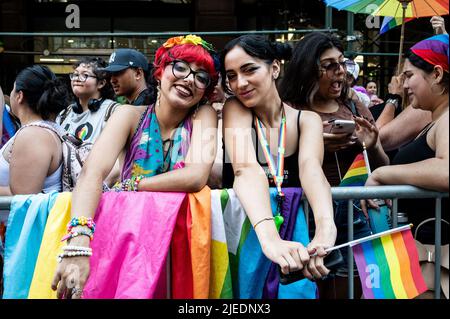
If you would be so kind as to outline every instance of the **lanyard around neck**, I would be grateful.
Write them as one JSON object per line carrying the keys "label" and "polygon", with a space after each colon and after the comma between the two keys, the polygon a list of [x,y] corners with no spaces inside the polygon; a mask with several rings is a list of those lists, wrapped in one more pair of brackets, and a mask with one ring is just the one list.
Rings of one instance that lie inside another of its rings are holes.
{"label": "lanyard around neck", "polygon": [[255,118],[255,125],[260,143],[261,143],[264,155],[268,164],[268,167],[273,178],[278,191],[279,195],[282,195],[281,187],[283,182],[284,176],[284,160],[286,140],[286,117],[283,105],[283,102],[281,102],[281,107],[282,115],[279,132],[277,164],[276,167],[273,158],[270,152],[270,147],[263,129],[263,125],[256,115]]}

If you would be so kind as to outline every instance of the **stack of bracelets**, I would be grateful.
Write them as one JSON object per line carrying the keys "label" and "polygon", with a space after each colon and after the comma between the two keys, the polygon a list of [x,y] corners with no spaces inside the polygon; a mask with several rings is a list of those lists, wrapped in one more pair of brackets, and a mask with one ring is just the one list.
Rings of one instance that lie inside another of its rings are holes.
{"label": "stack of bracelets", "polygon": [[139,183],[144,179],[144,175],[136,175],[138,176],[133,176],[129,179],[127,179],[120,183],[116,183],[113,187],[113,190],[118,191],[116,192],[125,191],[137,191]]}
{"label": "stack of bracelets", "polygon": [[[93,238],[93,235],[95,231],[95,224],[92,218],[87,218],[83,216],[79,217],[75,217],[69,222],[67,226],[68,234],[67,234],[63,237],[61,241],[65,241],[81,235],[89,236],[90,240],[94,239]],[[85,226],[90,230],[86,230],[80,229],[74,230],[73,228],[79,226]]]}
{"label": "stack of bracelets", "polygon": [[[95,224],[92,218],[82,217],[73,217],[67,226],[68,233],[63,237],[61,241],[65,241],[81,235],[88,236],[92,241],[95,230]],[[63,258],[70,257],[85,256],[92,257],[92,250],[90,247],[78,246],[73,246],[70,245],[63,247],[63,252],[57,256],[58,262],[61,262]],[[88,230],[82,229],[73,229],[79,226],[84,226],[88,228]]]}
{"label": "stack of bracelets", "polygon": [[61,262],[63,258],[70,257],[86,256],[88,257],[92,256],[92,249],[88,247],[78,246],[72,246],[68,245],[68,246],[63,247],[63,253],[62,253],[57,256],[57,259],[59,263]]}

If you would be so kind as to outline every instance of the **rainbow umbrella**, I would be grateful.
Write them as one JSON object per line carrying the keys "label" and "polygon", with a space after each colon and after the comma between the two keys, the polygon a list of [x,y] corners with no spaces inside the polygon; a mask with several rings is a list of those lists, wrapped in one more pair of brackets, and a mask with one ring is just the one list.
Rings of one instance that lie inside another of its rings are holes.
{"label": "rainbow umbrella", "polygon": [[[381,25],[379,33],[380,35],[398,26],[402,25],[402,18],[395,17],[391,17],[385,16],[387,17],[384,17]],[[414,19],[415,18],[405,18],[405,23]]]}
{"label": "rainbow umbrella", "polygon": [[[406,18],[413,18],[426,17],[438,15],[440,16],[449,14],[449,0],[324,0],[327,5],[340,10],[344,10],[357,13],[371,14],[375,16],[387,16],[401,18],[401,25],[402,25],[399,51],[398,70],[400,70],[401,66],[404,37],[404,23]],[[375,11],[370,10],[374,5],[378,7]]]}

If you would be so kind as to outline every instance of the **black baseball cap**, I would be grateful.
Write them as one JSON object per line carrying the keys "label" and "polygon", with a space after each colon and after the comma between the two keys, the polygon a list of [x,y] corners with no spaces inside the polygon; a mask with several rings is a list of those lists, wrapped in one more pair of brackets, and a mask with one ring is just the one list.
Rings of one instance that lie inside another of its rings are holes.
{"label": "black baseball cap", "polygon": [[122,48],[114,51],[111,55],[109,59],[109,63],[108,67],[101,69],[108,72],[118,72],[131,67],[137,68],[141,68],[147,72],[149,67],[146,57],[140,52],[136,50],[127,48]]}

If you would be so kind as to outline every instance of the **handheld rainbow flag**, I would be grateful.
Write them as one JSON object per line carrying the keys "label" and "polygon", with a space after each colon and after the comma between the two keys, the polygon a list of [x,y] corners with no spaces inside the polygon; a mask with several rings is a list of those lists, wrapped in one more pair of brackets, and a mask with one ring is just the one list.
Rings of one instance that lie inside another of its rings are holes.
{"label": "handheld rainbow flag", "polygon": [[419,263],[418,254],[413,237],[411,233],[411,224],[400,227],[353,241],[347,244],[352,247],[363,290],[364,297],[367,299],[412,299],[424,292],[428,289],[422,275]]}
{"label": "handheld rainbow flag", "polygon": [[368,171],[366,165],[365,159],[363,153],[359,153],[355,158],[352,164],[343,178],[339,186],[363,186],[365,183],[368,176]]}
{"label": "handheld rainbow flag", "polygon": [[[380,35],[402,24],[402,18],[400,17],[393,17],[385,16],[382,22],[379,33]],[[405,23],[409,21],[413,20],[413,18],[405,18]]]}

